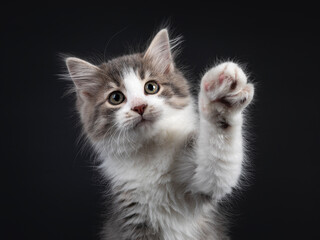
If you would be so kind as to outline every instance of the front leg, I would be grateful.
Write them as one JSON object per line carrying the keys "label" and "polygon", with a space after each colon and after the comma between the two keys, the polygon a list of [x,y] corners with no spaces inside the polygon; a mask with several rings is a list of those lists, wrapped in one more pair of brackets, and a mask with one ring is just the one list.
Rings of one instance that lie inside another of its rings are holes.
{"label": "front leg", "polygon": [[199,97],[200,130],[196,153],[197,159],[195,173],[192,180],[192,190],[201,193],[208,194],[218,201],[231,191],[237,184],[241,173],[243,157],[242,122],[243,124],[242,110],[251,102],[254,92],[253,84],[247,83],[247,78],[243,71],[237,64],[230,62],[226,62],[210,69],[203,77],[201,83],[201,89]]}

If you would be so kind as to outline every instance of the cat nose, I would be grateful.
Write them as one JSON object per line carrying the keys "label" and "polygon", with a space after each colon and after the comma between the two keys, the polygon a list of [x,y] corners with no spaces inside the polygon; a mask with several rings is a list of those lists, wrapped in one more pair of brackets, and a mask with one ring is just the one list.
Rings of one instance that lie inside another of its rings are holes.
{"label": "cat nose", "polygon": [[140,114],[140,115],[144,115],[143,114],[147,106],[146,104],[141,104],[143,105],[136,106],[132,108],[132,110]]}

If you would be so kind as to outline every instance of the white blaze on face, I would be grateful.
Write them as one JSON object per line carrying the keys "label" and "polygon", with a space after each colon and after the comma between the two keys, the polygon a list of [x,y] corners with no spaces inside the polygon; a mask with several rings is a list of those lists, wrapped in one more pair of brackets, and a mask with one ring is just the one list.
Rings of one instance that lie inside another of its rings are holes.
{"label": "white blaze on face", "polygon": [[166,123],[162,123],[161,119],[165,119],[173,115],[170,110],[171,108],[165,104],[165,100],[156,94],[145,94],[144,88],[145,82],[140,79],[134,71],[133,69],[129,69],[126,71],[124,71],[122,77],[124,88],[123,92],[126,98],[125,104],[118,110],[116,114],[116,118],[117,126],[121,129],[129,129],[135,126],[141,120],[141,116],[136,112],[132,110],[135,107],[142,105],[147,105],[144,112],[144,119],[152,121],[152,125],[144,125],[149,128],[136,128],[139,130],[143,129],[144,130],[139,132],[139,137],[149,138],[153,136],[158,132],[161,131]]}
{"label": "white blaze on face", "polygon": [[127,103],[128,103],[130,108],[132,109],[133,107],[138,106],[143,104],[147,104],[146,95],[145,97],[144,91],[144,87],[143,83],[137,76],[133,70],[134,69],[129,69],[129,71],[124,72],[123,76],[123,80],[126,91]]}

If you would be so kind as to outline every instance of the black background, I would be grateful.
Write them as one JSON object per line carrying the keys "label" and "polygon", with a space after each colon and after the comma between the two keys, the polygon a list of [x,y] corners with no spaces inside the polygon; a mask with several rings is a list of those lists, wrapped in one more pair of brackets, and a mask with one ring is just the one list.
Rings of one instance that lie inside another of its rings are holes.
{"label": "black background", "polygon": [[252,164],[250,183],[231,204],[232,220],[231,234],[233,239],[314,239],[320,236],[318,228],[320,191],[319,176],[320,121],[319,106],[319,18],[314,6],[304,7],[300,6],[281,8],[276,4],[262,5],[258,8],[229,5],[205,4],[201,6],[194,3],[175,6],[171,3],[159,2],[129,5],[123,2],[117,5],[106,2],[100,6],[87,2],[69,7],[60,6],[20,5],[2,8],[1,19],[1,120],[2,136],[1,177],[3,186],[1,190],[1,239],[98,239],[98,232],[102,222],[103,199],[102,194],[104,187],[97,176],[92,159],[77,143],[80,130],[77,126],[77,119],[74,115],[72,97],[62,97],[66,89],[66,82],[58,80],[58,75],[64,71],[58,53],[69,53],[88,59],[93,56],[103,56],[104,49],[107,58],[127,53],[130,47],[145,44],[160,26],[169,19],[175,34],[184,36],[179,62],[189,70],[191,79],[198,80],[205,69],[217,59],[235,59],[247,64],[251,77],[256,84],[256,99],[250,113],[250,160]]}

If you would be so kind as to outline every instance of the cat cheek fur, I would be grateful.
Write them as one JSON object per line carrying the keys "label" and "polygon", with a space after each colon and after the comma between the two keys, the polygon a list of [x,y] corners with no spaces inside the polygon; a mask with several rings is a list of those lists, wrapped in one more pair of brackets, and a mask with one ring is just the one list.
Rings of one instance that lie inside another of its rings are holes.
{"label": "cat cheek fur", "polygon": [[[197,114],[195,101],[190,94],[189,84],[180,71],[175,67],[171,51],[171,41],[169,40],[167,30],[163,29],[154,38],[145,53],[122,56],[97,66],[75,58],[68,58],[66,62],[77,93],[77,106],[85,132],[99,156],[100,162],[99,168],[103,176],[110,180],[112,212],[103,231],[103,240],[143,239],[148,240],[207,240],[228,239],[217,203],[237,186],[242,169],[243,155],[242,120],[243,116],[241,111],[253,98],[253,86],[246,83],[246,77],[235,73],[242,73],[240,67],[232,63],[226,63],[212,68],[209,72],[214,74],[203,76],[202,84],[220,87],[206,90],[201,88],[199,96],[200,108]],[[121,89],[127,100],[118,106],[111,106],[106,101],[105,93]],[[145,117],[153,120],[147,125],[135,126],[142,117],[132,110],[138,104],[146,104]],[[144,93],[144,84],[151,80],[157,81],[160,86],[160,92],[151,96]],[[243,85],[239,94],[235,94],[231,80]],[[226,96],[233,104],[227,105],[222,101]],[[220,77],[230,75],[221,82]],[[219,98],[211,98],[217,94]],[[246,102],[241,101],[246,96]]]}

